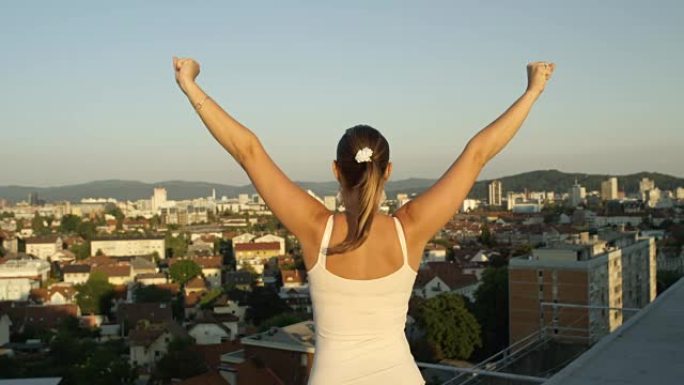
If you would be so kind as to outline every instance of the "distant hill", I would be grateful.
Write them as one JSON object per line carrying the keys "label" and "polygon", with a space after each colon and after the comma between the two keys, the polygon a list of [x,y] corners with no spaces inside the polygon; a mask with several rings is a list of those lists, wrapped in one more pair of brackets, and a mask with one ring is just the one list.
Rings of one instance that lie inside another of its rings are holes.
{"label": "distant hill", "polygon": [[[29,192],[36,192],[40,200],[53,201],[67,200],[77,202],[84,198],[114,198],[118,200],[130,200],[147,199],[152,195],[153,187],[166,187],[168,199],[176,200],[210,196],[214,188],[218,199],[223,196],[234,197],[241,193],[255,193],[254,189],[251,185],[237,186],[206,182],[173,180],[154,183],[147,183],[136,181],[111,179],[58,187],[37,187],[10,185],[0,187],[0,197],[16,202],[28,199]],[[684,179],[659,173],[649,172],[642,172],[626,175],[587,174],[583,173],[565,173],[558,170],[538,170],[499,178],[504,191],[522,191],[526,188],[533,191],[546,191],[567,192],[575,181],[586,187],[588,191],[600,189],[600,182],[611,176],[616,176],[618,180],[618,188],[629,193],[638,191],[638,183],[643,177],[652,178],[659,189],[672,190],[684,186]],[[411,178],[403,180],[390,181],[385,188],[389,197],[393,197],[400,192],[411,194],[422,192],[434,183],[434,179]],[[297,182],[303,188],[312,190],[319,195],[336,195],[338,187],[337,182]],[[470,198],[487,198],[487,185],[492,179],[477,181],[470,193]]]}
{"label": "distant hill", "polygon": [[[662,190],[674,190],[678,187],[684,187],[684,178],[681,178],[660,173],[644,171],[632,174],[623,175],[568,173],[553,169],[548,170],[537,170],[500,178],[503,191],[522,191],[526,188],[532,191],[544,191],[567,192],[576,181],[588,191],[596,190],[600,191],[601,183],[609,177],[617,177],[618,183],[618,190],[628,193],[639,192],[639,181],[644,177],[654,180],[656,186]],[[477,182],[469,194],[473,197],[483,198],[488,195],[487,184],[492,180],[483,180]]]}

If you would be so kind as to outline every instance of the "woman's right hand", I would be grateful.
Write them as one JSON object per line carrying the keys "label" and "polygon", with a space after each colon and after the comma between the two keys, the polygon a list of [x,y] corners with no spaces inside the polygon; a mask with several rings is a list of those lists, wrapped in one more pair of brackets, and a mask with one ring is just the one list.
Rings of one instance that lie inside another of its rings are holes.
{"label": "woman's right hand", "polygon": [[527,66],[528,83],[527,90],[538,94],[542,93],[548,80],[549,80],[552,74],[555,69],[555,63],[552,63],[539,61],[530,63]]}
{"label": "woman's right hand", "polygon": [[174,56],[173,59],[173,66],[175,74],[175,78],[177,83],[185,94],[187,85],[188,85],[194,82],[200,71],[200,66],[194,59],[190,58],[178,58]]}

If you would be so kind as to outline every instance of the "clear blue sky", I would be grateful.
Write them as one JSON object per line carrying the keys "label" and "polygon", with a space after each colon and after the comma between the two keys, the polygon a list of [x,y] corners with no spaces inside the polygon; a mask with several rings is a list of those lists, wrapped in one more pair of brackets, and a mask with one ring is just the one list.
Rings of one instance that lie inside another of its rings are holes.
{"label": "clear blue sky", "polygon": [[272,156],[293,180],[331,180],[330,165],[338,138],[346,128],[359,123],[372,124],[390,140],[395,179],[440,176],[460,152],[469,138],[504,111],[523,91],[526,84],[525,66],[528,61],[547,60],[557,62],[556,74],[516,137],[479,175],[484,179],[551,167],[570,172],[624,174],[646,170],[684,176],[684,120],[682,113],[684,82],[684,1],[570,1],[417,1],[413,2],[387,1],[304,2],[286,1],[203,2],[143,1],[98,2],[88,1],[16,1],[4,5],[0,14],[0,45],[2,49],[2,92],[0,96],[0,132],[3,145],[0,184],[51,186],[114,178],[153,182],[170,179],[197,180],[233,184],[248,183],[248,178],[208,132],[173,81],[172,55],[194,57],[203,67],[197,82],[233,115],[258,134]]}

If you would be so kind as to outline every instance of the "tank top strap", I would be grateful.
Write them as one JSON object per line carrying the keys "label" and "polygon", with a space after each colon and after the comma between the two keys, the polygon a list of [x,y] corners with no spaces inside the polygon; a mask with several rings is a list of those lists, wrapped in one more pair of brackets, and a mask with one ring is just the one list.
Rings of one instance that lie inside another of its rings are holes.
{"label": "tank top strap", "polygon": [[408,263],[408,255],[405,236],[402,225],[398,218],[393,216],[393,218],[400,243],[402,251],[404,264],[407,265]]}
{"label": "tank top strap", "polygon": [[333,228],[333,220],[334,214],[331,214],[328,219],[326,225],[322,239],[318,257],[319,263],[323,263],[322,267],[325,268],[325,263],[327,251]]}

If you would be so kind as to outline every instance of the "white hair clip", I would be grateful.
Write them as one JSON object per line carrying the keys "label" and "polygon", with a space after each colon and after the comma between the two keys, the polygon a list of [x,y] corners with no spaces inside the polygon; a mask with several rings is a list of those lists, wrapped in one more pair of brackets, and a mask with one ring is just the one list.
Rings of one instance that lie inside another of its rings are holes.
{"label": "white hair clip", "polygon": [[368,147],[364,147],[364,148],[358,150],[355,156],[355,159],[357,163],[367,162],[371,162],[371,156],[373,155],[373,151]]}

